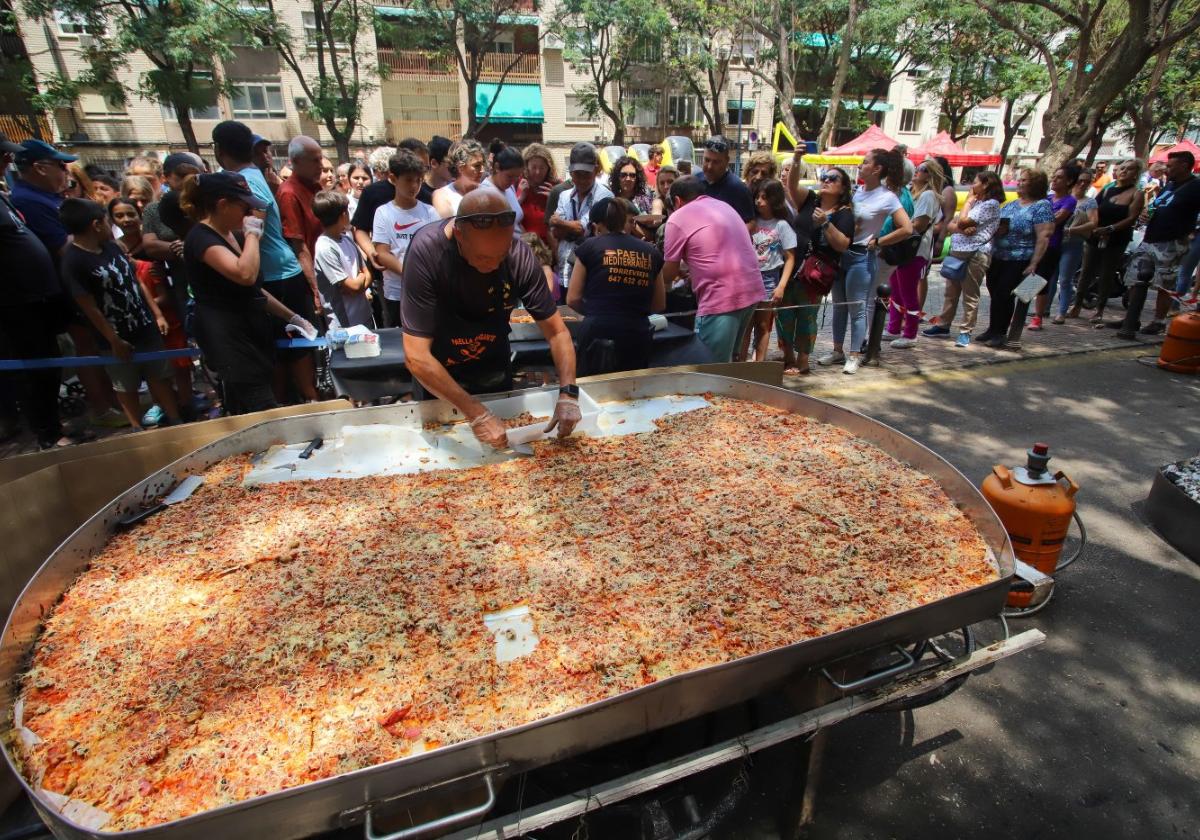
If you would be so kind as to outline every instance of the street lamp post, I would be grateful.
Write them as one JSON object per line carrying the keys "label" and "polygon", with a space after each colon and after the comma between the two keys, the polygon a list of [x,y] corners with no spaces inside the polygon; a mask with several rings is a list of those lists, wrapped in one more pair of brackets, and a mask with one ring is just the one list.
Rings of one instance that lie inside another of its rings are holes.
{"label": "street lamp post", "polygon": [[738,107],[738,122],[737,145],[737,151],[735,163],[735,172],[740,173],[741,169],[742,141],[743,119],[743,102],[745,82],[743,81],[738,83],[739,92]]}

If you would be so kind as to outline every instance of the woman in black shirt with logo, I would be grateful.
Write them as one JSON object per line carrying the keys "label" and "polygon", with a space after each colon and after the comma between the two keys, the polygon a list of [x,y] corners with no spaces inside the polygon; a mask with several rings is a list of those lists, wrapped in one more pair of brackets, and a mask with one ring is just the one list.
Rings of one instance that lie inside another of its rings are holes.
{"label": "woman in black shirt with logo", "polygon": [[661,253],[650,244],[624,232],[628,214],[620,200],[606,198],[594,203],[590,217],[590,236],[577,247],[575,264],[568,289],[567,305],[586,315],[577,336],[579,374],[583,375],[640,369],[648,367],[653,331],[647,316],[665,309],[666,293],[662,275],[663,259]]}

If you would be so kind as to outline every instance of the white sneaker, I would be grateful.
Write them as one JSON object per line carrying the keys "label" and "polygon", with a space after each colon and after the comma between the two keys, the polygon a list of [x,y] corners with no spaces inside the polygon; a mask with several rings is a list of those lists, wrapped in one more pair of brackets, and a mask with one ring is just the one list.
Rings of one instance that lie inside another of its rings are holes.
{"label": "white sneaker", "polygon": [[824,366],[829,366],[841,363],[845,361],[846,357],[844,353],[839,351],[833,351],[817,359],[817,364]]}
{"label": "white sneaker", "polygon": [[902,338],[902,334],[898,333],[891,333],[885,332],[880,340],[883,342],[894,342],[894,341]]}
{"label": "white sneaker", "polygon": [[896,339],[891,342],[891,347],[901,349],[914,347],[916,343],[915,339],[901,337]]}
{"label": "white sneaker", "polygon": [[855,374],[858,370],[860,365],[860,356],[856,354],[848,357],[845,362],[843,369],[843,373],[849,375]]}

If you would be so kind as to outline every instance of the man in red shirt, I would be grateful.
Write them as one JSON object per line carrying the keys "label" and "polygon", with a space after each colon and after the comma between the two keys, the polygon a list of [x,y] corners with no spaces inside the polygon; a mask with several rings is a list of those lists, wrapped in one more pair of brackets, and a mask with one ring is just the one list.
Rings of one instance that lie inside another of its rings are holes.
{"label": "man in red shirt", "polygon": [[300,134],[289,142],[288,154],[293,174],[280,185],[276,194],[284,237],[295,253],[311,289],[317,314],[323,311],[316,281],[313,259],[317,239],[323,233],[323,226],[313,213],[312,202],[319,189],[323,153],[320,145],[312,138]]}

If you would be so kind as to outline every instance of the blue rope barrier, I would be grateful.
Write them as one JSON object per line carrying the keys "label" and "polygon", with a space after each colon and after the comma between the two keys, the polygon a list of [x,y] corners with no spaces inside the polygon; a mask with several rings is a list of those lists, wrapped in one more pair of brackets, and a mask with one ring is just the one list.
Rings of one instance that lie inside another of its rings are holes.
{"label": "blue rope barrier", "polygon": [[[71,368],[122,364],[126,363],[114,356],[76,356],[20,360],[16,359],[0,359],[0,371],[28,370],[67,367]],[[150,352],[134,353],[129,363],[154,361],[184,357],[195,357],[201,354],[198,348],[182,348]]]}

